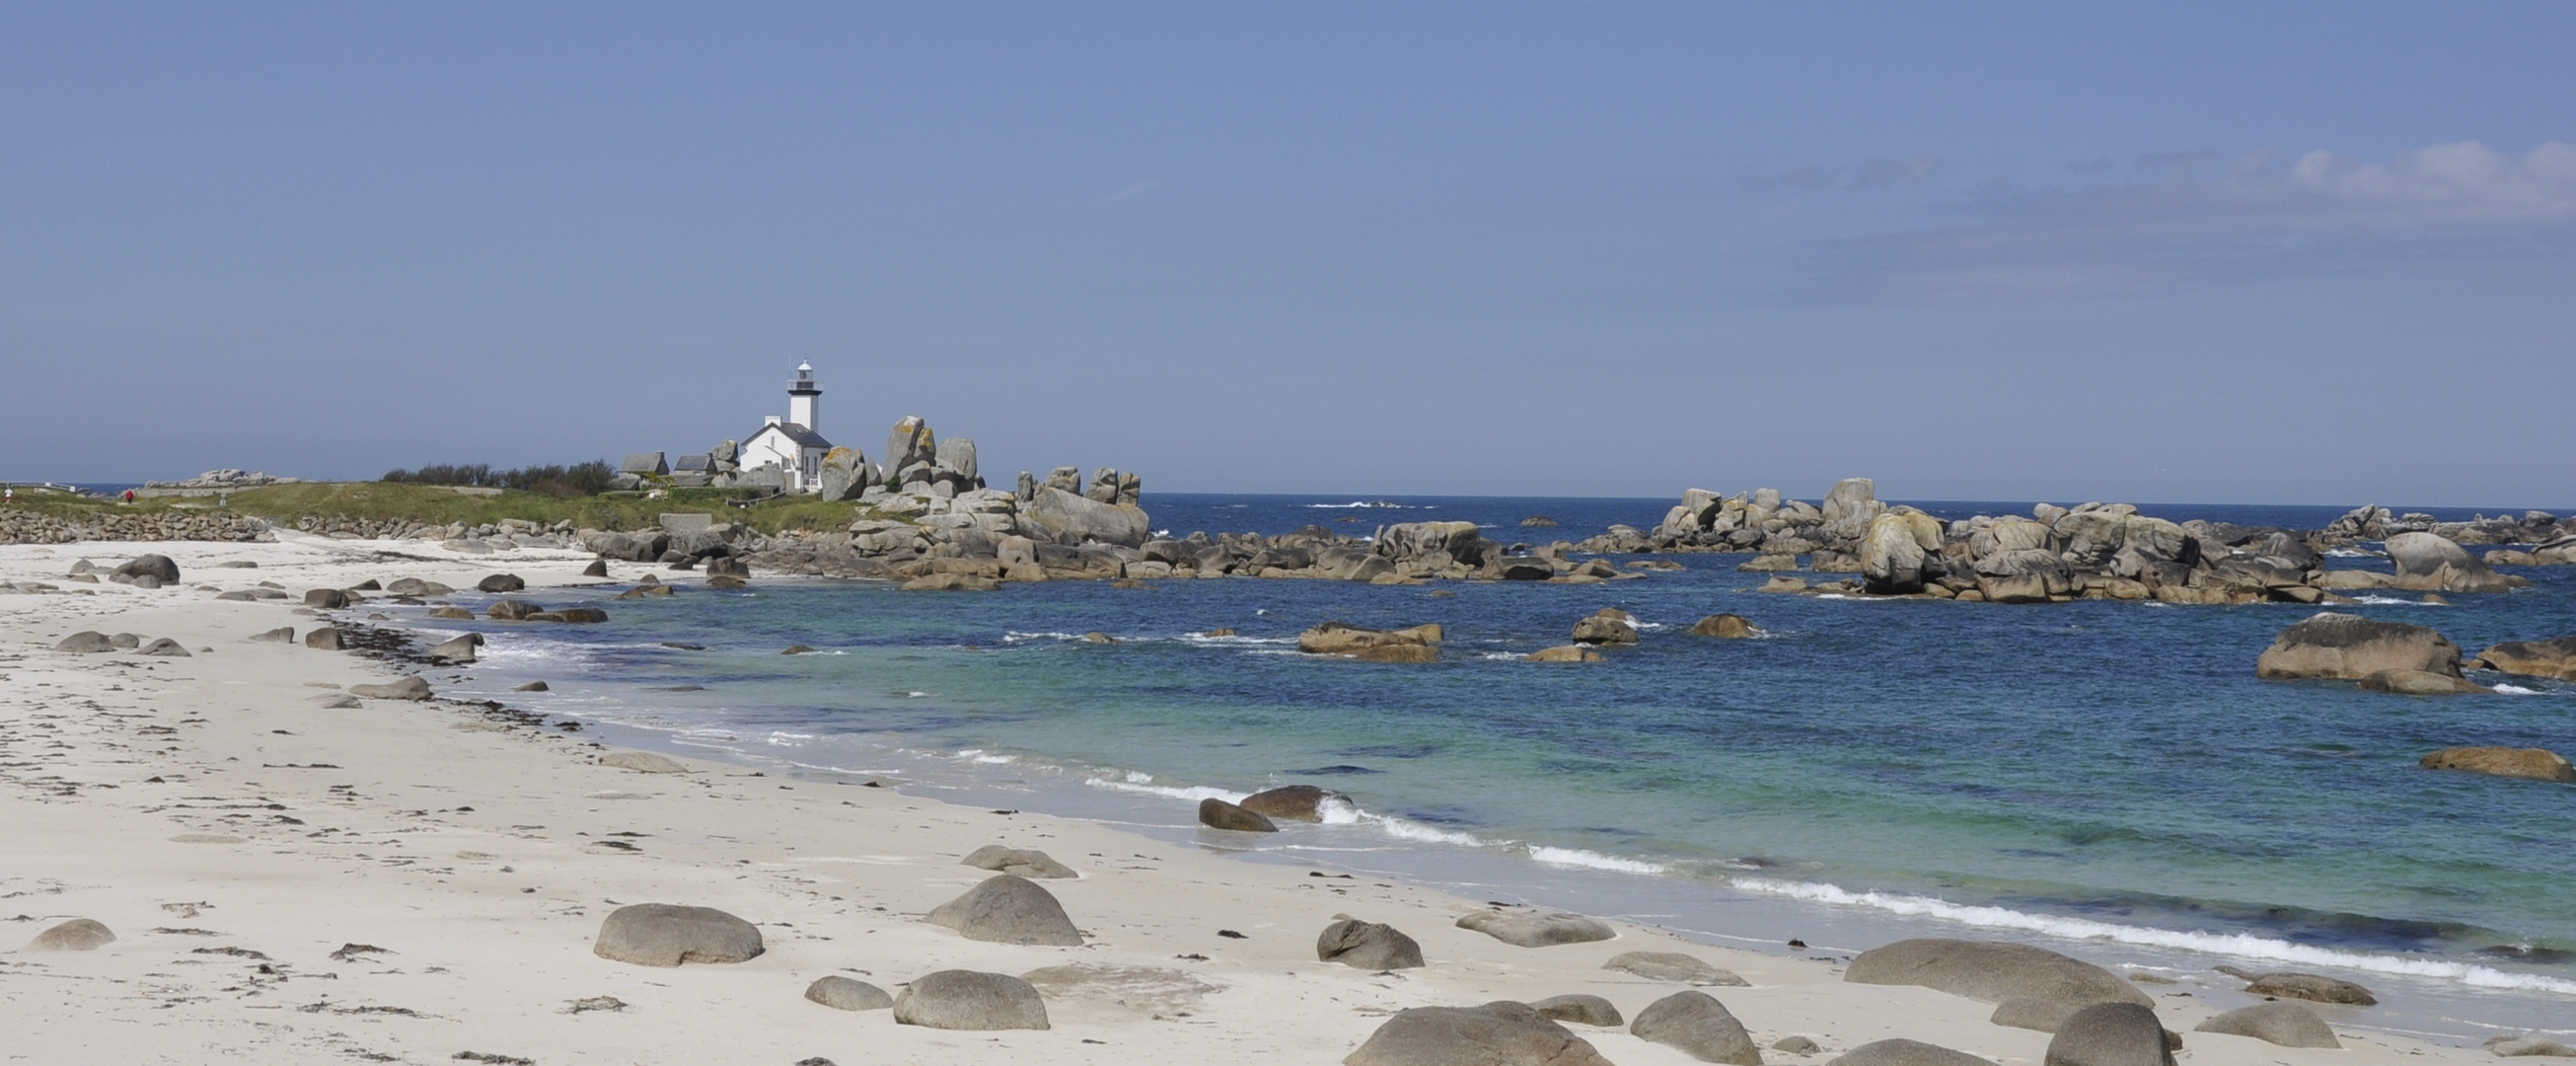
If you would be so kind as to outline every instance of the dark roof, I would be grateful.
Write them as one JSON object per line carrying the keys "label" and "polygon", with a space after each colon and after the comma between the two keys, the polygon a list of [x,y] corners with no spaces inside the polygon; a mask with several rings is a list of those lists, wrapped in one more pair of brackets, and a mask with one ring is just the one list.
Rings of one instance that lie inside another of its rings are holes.
{"label": "dark roof", "polygon": [[776,431],[783,434],[803,448],[829,449],[834,447],[829,441],[813,431],[793,423],[781,422],[766,424],[744,441],[746,445],[764,433]]}
{"label": "dark roof", "polygon": [[713,470],[712,456],[708,454],[681,455],[673,465],[674,472],[690,472],[703,473]]}

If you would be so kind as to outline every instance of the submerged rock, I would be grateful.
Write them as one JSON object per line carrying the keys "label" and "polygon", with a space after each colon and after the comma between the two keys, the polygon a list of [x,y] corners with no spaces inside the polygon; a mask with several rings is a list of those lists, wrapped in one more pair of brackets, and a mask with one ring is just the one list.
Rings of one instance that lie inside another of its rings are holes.
{"label": "submerged rock", "polygon": [[2576,635],[2546,640],[2505,642],[2489,648],[2477,655],[2479,665],[2513,675],[2576,681]]}
{"label": "submerged rock", "polygon": [[2329,678],[2359,680],[2384,670],[2420,671],[2455,677],[2460,676],[2461,649],[2441,634],[2424,626],[2373,620],[2346,614],[2322,612],[2285,629],[2258,659],[2257,676],[2274,679]]}
{"label": "submerged rock", "polygon": [[2576,770],[2565,757],[2546,749],[2494,747],[2456,747],[2441,750],[2424,756],[2420,761],[2422,768],[2439,770],[2459,770],[2492,775],[2562,782],[2576,782]]}

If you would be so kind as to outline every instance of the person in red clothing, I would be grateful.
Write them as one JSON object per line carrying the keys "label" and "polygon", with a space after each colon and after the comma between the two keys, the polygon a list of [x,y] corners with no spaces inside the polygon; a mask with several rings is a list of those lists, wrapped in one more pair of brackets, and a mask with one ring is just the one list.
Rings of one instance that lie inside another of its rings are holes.
{"label": "person in red clothing", "polygon": [[123,494],[123,501],[129,504],[135,501],[135,492],[131,489],[127,489]]}

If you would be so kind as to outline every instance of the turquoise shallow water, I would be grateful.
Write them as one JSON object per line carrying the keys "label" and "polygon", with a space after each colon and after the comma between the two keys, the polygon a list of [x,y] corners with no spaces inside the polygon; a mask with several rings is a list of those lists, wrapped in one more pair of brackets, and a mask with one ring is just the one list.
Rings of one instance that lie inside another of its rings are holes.
{"label": "turquoise shallow water", "polygon": [[[2576,787],[2419,770],[2423,752],[2459,743],[2576,748],[2576,689],[2518,680],[2516,695],[2423,699],[2253,678],[2254,656],[2309,607],[2083,603],[2038,607],[1758,595],[1736,556],[1693,555],[1683,571],[1604,586],[1458,584],[1394,588],[1305,581],[1165,581],[1146,591],[1058,582],[977,595],[906,594],[876,583],[760,581],[749,591],[613,603],[609,626],[510,628],[473,682],[500,694],[509,680],[545,675],[559,690],[536,709],[668,731],[673,741],[810,766],[899,776],[924,788],[1187,834],[1195,798],[1308,780],[1352,795],[1341,824],[1298,828],[1262,846],[1289,856],[1534,898],[1551,895],[1710,934],[1776,942],[1781,928],[1863,936],[1977,929],[2083,939],[2189,968],[2197,955],[2373,973],[2427,990],[2496,990],[2514,1017],[2576,1006],[2576,896]],[[1157,505],[1158,525],[1277,533],[1314,519],[1473,518],[1507,539],[1523,514],[1551,513],[1571,540],[1613,521],[1652,525],[1661,501],[1417,501],[1414,510],[1315,507],[1313,500],[1205,498]],[[2378,596],[2348,611],[2435,626],[2472,652],[2493,642],[2576,633],[2576,572],[2539,568],[2534,589],[2434,606]],[[1295,633],[1327,618],[1375,626],[1443,622],[1450,639],[1438,664],[1376,665],[1296,655]],[[1591,667],[1525,664],[1518,655],[1563,641],[1575,620],[1610,605],[1646,622],[1645,642]],[[1749,615],[1769,637],[1724,643],[1688,635],[1692,620],[1721,610]],[[2335,511],[2269,515],[2182,508],[2172,515],[2322,525]],[[796,642],[826,654],[781,657]]]}

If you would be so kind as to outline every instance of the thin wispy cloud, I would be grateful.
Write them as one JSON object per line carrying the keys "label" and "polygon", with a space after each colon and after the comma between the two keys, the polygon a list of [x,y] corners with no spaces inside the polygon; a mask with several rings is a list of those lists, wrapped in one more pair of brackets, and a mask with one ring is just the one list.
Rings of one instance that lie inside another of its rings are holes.
{"label": "thin wispy cloud", "polygon": [[2227,159],[2214,153],[2170,153],[2136,158],[2125,170],[2098,161],[2069,165],[2075,181],[2050,186],[1998,183],[1949,206],[1959,223],[1823,243],[1801,298],[1835,301],[1894,301],[2044,298],[2159,290],[2299,274],[2364,270],[2399,262],[2576,253],[2576,145],[2550,141],[2516,158],[2471,141],[2429,146],[2374,163],[2316,150],[2287,161],[2266,152]]}
{"label": "thin wispy cloud", "polygon": [[1161,179],[1150,179],[1135,183],[1119,191],[1101,198],[1102,203],[1116,202],[1141,195],[1154,189],[1162,183]]}
{"label": "thin wispy cloud", "polygon": [[1942,160],[1938,155],[1918,155],[1901,158],[1880,157],[1842,166],[1812,165],[1749,180],[1749,185],[1759,189],[1867,189],[1928,180],[1941,168]]}

